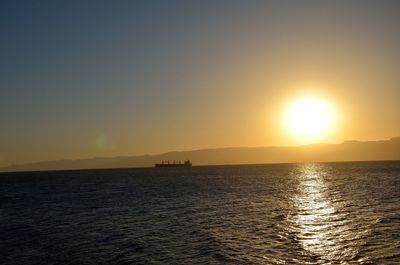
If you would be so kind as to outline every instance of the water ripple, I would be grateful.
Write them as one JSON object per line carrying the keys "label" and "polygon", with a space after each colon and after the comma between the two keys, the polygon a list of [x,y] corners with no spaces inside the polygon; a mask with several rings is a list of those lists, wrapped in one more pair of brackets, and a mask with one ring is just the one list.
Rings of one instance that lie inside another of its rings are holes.
{"label": "water ripple", "polygon": [[224,264],[400,264],[400,162],[362,162],[356,163],[343,163],[201,167],[176,170],[144,169],[51,172],[0,174],[0,264]]}

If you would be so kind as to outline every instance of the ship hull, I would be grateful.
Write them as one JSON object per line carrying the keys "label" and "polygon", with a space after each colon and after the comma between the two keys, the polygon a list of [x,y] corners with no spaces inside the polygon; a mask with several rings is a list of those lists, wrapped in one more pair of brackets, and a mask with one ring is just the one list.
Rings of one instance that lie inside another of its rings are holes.
{"label": "ship hull", "polygon": [[190,164],[155,164],[155,167],[189,167],[193,165]]}

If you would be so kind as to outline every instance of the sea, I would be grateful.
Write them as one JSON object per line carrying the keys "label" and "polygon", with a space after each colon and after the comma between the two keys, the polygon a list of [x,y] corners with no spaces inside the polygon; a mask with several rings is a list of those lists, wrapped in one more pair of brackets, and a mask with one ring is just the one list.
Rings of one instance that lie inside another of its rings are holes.
{"label": "sea", "polygon": [[383,162],[362,162],[209,166],[195,166],[191,167],[60,171],[8,173],[0,173],[0,265],[96,264],[400,264],[400,161],[387,161]]}

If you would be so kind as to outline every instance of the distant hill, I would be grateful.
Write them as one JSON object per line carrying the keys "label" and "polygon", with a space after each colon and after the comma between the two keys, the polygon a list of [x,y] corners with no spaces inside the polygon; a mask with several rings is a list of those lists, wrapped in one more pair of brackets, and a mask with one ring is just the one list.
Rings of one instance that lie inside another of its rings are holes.
{"label": "distant hill", "polygon": [[310,162],[343,161],[361,161],[384,160],[400,160],[400,137],[396,137],[389,140],[375,141],[347,141],[340,144],[317,144],[293,147],[240,147],[226,148],[206,149],[190,151],[171,152],[155,155],[95,158],[74,160],[63,160],[42,162],[11,166],[0,168],[0,171],[26,171],[47,170],[80,169],[117,168],[142,167],[149,167],[153,166],[155,162],[159,162],[163,160],[173,161],[190,159],[194,165],[248,164],[275,163]]}

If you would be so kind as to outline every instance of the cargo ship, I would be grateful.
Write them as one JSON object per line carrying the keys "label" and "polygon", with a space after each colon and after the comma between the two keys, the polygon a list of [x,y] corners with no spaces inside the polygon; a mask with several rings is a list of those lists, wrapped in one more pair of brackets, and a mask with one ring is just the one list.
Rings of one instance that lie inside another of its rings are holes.
{"label": "cargo ship", "polygon": [[164,161],[163,159],[162,163],[157,163],[156,162],[155,167],[188,167],[192,166],[192,164],[190,160],[187,160],[182,163],[180,162],[182,161],[175,162],[174,160],[171,164],[169,161],[170,160]]}

